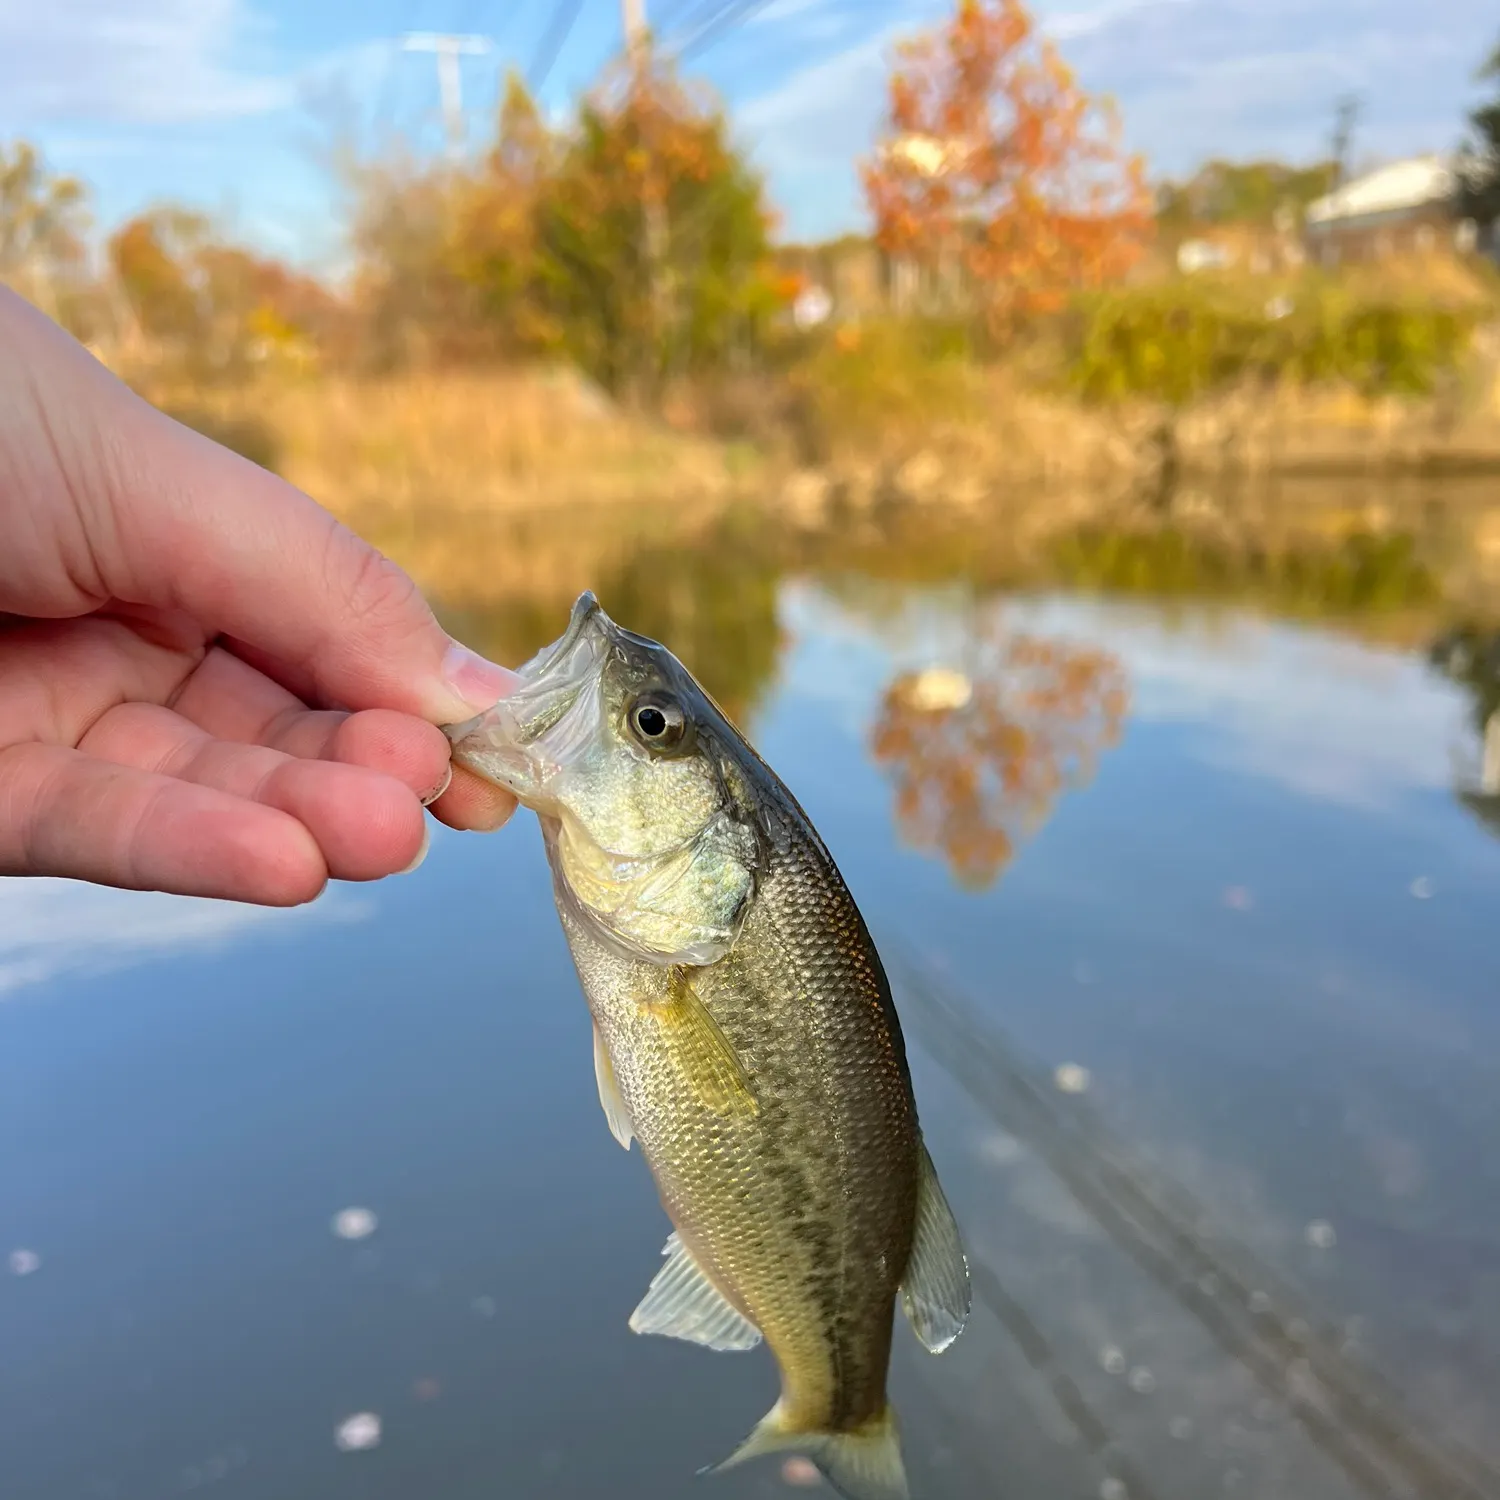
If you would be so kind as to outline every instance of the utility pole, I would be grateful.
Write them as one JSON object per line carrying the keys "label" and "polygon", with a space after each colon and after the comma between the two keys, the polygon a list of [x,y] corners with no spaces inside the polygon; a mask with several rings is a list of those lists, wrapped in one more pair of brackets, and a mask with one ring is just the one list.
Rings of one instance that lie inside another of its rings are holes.
{"label": "utility pole", "polygon": [[1362,100],[1356,95],[1350,94],[1342,97],[1337,101],[1335,115],[1335,127],[1332,139],[1332,150],[1336,174],[1335,187],[1342,187],[1349,177],[1351,168],[1351,151],[1354,131],[1361,109]]}
{"label": "utility pole", "polygon": [[464,141],[464,124],[462,106],[460,57],[464,55],[480,55],[490,51],[491,42],[484,36],[431,33],[408,33],[403,40],[404,50],[435,53],[443,113],[450,154],[456,157],[461,154]]}
{"label": "utility pole", "polygon": [[647,33],[647,24],[645,0],[621,0],[622,22],[627,51],[632,59],[638,59],[645,46]]}

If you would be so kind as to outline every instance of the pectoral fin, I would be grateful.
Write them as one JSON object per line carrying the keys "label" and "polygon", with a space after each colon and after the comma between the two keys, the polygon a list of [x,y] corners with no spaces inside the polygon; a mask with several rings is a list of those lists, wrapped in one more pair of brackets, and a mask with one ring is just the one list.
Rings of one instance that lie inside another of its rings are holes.
{"label": "pectoral fin", "polygon": [[971,1303],[969,1270],[957,1226],[941,1187],[925,1144],[920,1148],[918,1209],[914,1242],[902,1290],[903,1307],[918,1338],[933,1353],[942,1352],[958,1337],[967,1322]]}
{"label": "pectoral fin", "polygon": [[669,998],[650,1007],[661,1026],[665,1042],[679,1070],[687,1078],[700,1101],[720,1115],[746,1117],[755,1115],[759,1108],[752,1085],[734,1049],[694,989],[684,969],[673,969]]}
{"label": "pectoral fin", "polygon": [[618,1088],[611,1059],[596,1022],[593,1029],[594,1063],[600,1101],[611,1133],[624,1149],[629,1150],[633,1136],[633,1128],[627,1108]]}
{"label": "pectoral fin", "polygon": [[630,1328],[637,1333],[662,1335],[695,1342],[717,1351],[750,1349],[761,1343],[761,1332],[743,1316],[713,1286],[674,1232],[662,1251],[668,1260],[653,1280],[647,1294],[630,1317]]}

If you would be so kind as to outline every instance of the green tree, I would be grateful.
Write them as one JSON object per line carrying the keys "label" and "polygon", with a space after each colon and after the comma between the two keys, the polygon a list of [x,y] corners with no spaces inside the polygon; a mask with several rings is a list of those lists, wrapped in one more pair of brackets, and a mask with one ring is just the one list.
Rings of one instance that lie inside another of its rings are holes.
{"label": "green tree", "polygon": [[1279,210],[1289,208],[1298,215],[1313,201],[1332,190],[1338,171],[1337,162],[1323,162],[1300,168],[1270,159],[1239,163],[1215,159],[1206,163],[1184,182],[1165,182],[1158,191],[1158,220],[1164,229],[1187,230],[1203,224],[1240,223],[1271,227]]}
{"label": "green tree", "polygon": [[482,361],[535,351],[557,341],[539,298],[536,224],[539,198],[546,190],[559,148],[524,85],[514,74],[507,79],[492,148],[479,164],[430,163],[399,155],[380,160],[344,162],[344,174],[354,202],[351,238],[359,263],[355,300],[362,312],[369,357],[379,366]]}
{"label": "green tree", "polygon": [[[1460,153],[1460,199],[1463,212],[1483,227],[1500,221],[1500,91],[1493,98],[1469,115],[1471,132]],[[1480,70],[1479,79],[1500,85],[1500,43]]]}
{"label": "green tree", "polygon": [[481,298],[454,253],[464,206],[471,201],[472,186],[464,173],[447,165],[429,166],[397,159],[361,164],[350,172],[355,204],[350,237],[359,263],[354,298],[360,311],[366,358],[377,367],[450,362],[492,354],[492,332],[481,317]]}
{"label": "green tree", "polygon": [[562,348],[610,392],[649,404],[658,399],[668,378],[729,359],[755,344],[781,299],[770,247],[771,220],[760,181],[733,146],[723,111],[686,88],[661,62],[649,61],[620,80],[610,80],[583,107],[539,207],[540,274]]}
{"label": "green tree", "polygon": [[556,347],[561,335],[543,300],[540,267],[539,210],[548,192],[562,147],[520,77],[513,73],[507,79],[498,116],[497,136],[480,172],[469,184],[458,211],[454,265],[460,276],[478,290],[484,316],[500,330],[501,343],[510,353]]}
{"label": "green tree", "polygon": [[384,363],[445,362],[564,355],[617,396],[653,405],[670,378],[723,362],[757,345],[786,295],[770,254],[770,218],[760,182],[734,147],[722,112],[651,58],[603,82],[567,129],[550,129],[519,79],[507,80],[492,146],[481,161],[457,165],[395,160],[363,164],[349,172],[355,204],[351,233],[360,264],[356,295],[372,345]]}

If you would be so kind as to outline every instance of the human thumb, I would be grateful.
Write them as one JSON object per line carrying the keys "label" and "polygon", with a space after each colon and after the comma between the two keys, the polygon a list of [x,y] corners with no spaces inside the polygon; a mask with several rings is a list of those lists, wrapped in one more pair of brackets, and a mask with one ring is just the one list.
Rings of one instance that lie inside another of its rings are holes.
{"label": "human thumb", "polygon": [[55,325],[16,299],[4,303],[8,349],[29,372],[33,396],[41,402],[37,425],[50,437],[62,493],[70,498],[87,543],[78,564],[90,574],[87,591],[124,602],[181,610],[211,635],[226,635],[307,701],[350,709],[391,708],[439,723],[459,721],[491,705],[514,685],[513,675],[448,638],[415,583],[404,571],[292,485],[168,417],[139,397]]}
{"label": "human thumb", "polygon": [[148,409],[150,420],[161,423],[147,485],[125,497],[138,570],[144,557],[154,560],[139,581],[153,602],[175,607],[249,648],[260,664],[276,663],[289,686],[313,701],[353,710],[380,707],[409,712],[439,724],[460,720],[490,706],[514,687],[515,675],[447,636],[415,583],[402,569],[297,489],[228,450]]}

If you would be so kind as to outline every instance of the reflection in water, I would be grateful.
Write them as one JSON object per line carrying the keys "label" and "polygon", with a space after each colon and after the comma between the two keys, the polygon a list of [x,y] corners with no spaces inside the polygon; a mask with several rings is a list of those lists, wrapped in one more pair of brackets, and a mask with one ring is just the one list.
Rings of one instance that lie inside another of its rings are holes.
{"label": "reflection in water", "polygon": [[44,878],[0,879],[0,999],[24,987],[38,986],[66,974],[105,972],[184,950],[209,950],[230,943],[253,929],[273,925],[360,919],[364,908],[341,893],[329,894],[312,906],[284,912],[241,903],[108,888],[70,880]]}
{"label": "reflection in water", "polygon": [[[576,594],[592,588],[609,614],[627,628],[668,644],[731,718],[743,728],[771,684],[781,644],[776,612],[776,592],[781,570],[761,539],[732,516],[705,535],[664,539],[658,535],[610,548],[594,537],[588,550],[580,550],[577,568],[552,571],[543,590],[519,587],[482,606],[442,608],[445,626],[498,661],[518,665],[558,635]],[[585,533],[600,526],[598,518],[572,518]]]}
{"label": "reflection in water", "polygon": [[[1159,1182],[1077,1102],[1065,1109],[1010,1045],[931,965],[901,953],[895,972],[903,979],[899,1002],[918,1027],[924,1050],[1012,1137],[1034,1150],[1097,1225],[1196,1320],[1217,1344],[1292,1413],[1309,1438],[1338,1465],[1358,1493],[1369,1497],[1409,1496],[1413,1500],[1483,1500],[1500,1492],[1500,1470],[1452,1439],[1425,1431],[1393,1388],[1350,1358],[1340,1329],[1321,1323],[1273,1268],[1211,1228],[1210,1214],[1175,1185]],[[975,1294],[1000,1319],[1035,1368],[1049,1375],[1053,1393],[1085,1445],[1110,1459],[1123,1496],[1148,1493],[1140,1476],[1122,1471],[1118,1446],[1066,1373],[1055,1369],[1046,1339],[991,1267],[976,1259],[972,1268]]]}
{"label": "reflection in water", "polygon": [[[1493,909],[1500,849],[1453,807],[1454,786],[1483,817],[1500,785],[1500,673],[1456,662],[1445,684],[1408,649],[1444,625],[1444,609],[1376,586],[1396,551],[1337,570],[1278,546],[1278,577],[1312,579],[1300,597],[1256,565],[1197,569],[1165,607],[1176,543],[1115,552],[1132,602],[1038,589],[995,603],[1020,574],[1018,532],[1004,518],[941,534],[921,515],[814,541],[747,527],[559,511],[526,522],[467,519],[433,541],[424,584],[446,599],[449,626],[511,663],[555,637],[576,590],[592,586],[620,620],[668,642],[767,749],[858,882],[872,924],[921,931],[952,967],[898,993],[928,1132],[974,1256],[975,1322],[943,1362],[898,1338],[894,1368],[917,1496],[1022,1500],[1343,1500],[1499,1496],[1500,1257],[1492,1144],[1500,1130]],[[730,1408],[768,1396],[764,1361],[736,1362],[705,1391],[695,1350],[643,1345],[596,1306],[632,1306],[666,1228],[599,1121],[583,1013],[534,837],[449,837],[416,875],[290,913],[0,880],[0,988],[50,1003],[0,1004],[0,1447],[4,1500],[146,1500],[209,1489],[288,1500],[555,1499],[710,1500],[680,1459],[686,1432],[707,1462],[743,1435]],[[1130,749],[1050,833],[1039,875],[956,904],[946,878],[913,881],[891,828],[980,884],[1119,734],[1129,692]],[[715,1481],[725,1500],[783,1494],[806,1471],[764,1468]],[[1266,621],[1316,594],[1329,604],[1317,631]],[[1183,602],[1191,591],[1236,595],[1233,612]]]}
{"label": "reflection in water", "polygon": [[1471,701],[1471,722],[1479,743],[1470,763],[1462,768],[1456,794],[1460,802],[1488,829],[1500,837],[1500,633],[1467,623],[1442,635],[1429,650],[1429,659],[1442,674],[1469,693]]}
{"label": "reflection in water", "polygon": [[1117,658],[1102,648],[1008,630],[999,615],[990,615],[970,642],[968,671],[902,672],[887,686],[870,743],[875,760],[889,771],[896,785],[896,816],[903,840],[923,852],[941,854],[962,886],[977,891],[991,884],[1012,858],[1017,838],[1034,831],[1045,820],[1060,793],[1088,781],[1099,753],[1117,742],[1129,700],[1126,672]]}
{"label": "reflection in water", "polygon": [[1058,540],[1051,552],[1064,582],[1114,592],[1262,599],[1288,615],[1320,617],[1378,613],[1436,603],[1442,592],[1433,570],[1420,556],[1410,534],[1381,535],[1359,530],[1316,547],[1267,548],[1166,526],[1127,532],[1088,526]]}
{"label": "reflection in water", "polygon": [[772,681],[782,643],[776,608],[779,568],[747,539],[730,529],[718,534],[709,550],[678,545],[657,545],[630,558],[596,590],[605,609],[626,628],[668,644],[731,719],[743,728]]}

